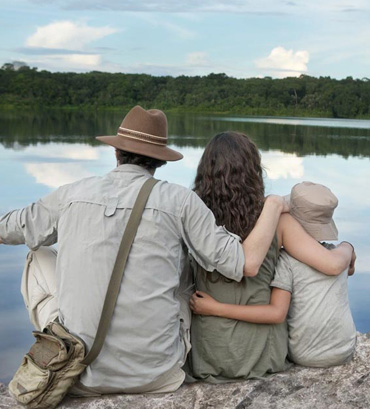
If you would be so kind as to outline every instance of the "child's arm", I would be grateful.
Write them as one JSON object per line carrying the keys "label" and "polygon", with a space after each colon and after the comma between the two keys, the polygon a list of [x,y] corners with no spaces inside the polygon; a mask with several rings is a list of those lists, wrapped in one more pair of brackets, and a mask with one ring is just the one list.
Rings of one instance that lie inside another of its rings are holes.
{"label": "child's arm", "polygon": [[244,321],[252,323],[271,324],[284,322],[288,311],[291,297],[291,292],[274,287],[271,292],[270,305],[240,305],[221,303],[217,301],[209,295],[201,291],[197,291],[192,296],[190,300],[190,307],[195,314],[206,315],[210,315]]}
{"label": "child's arm", "polygon": [[335,249],[331,250],[327,249],[319,243],[305,231],[298,221],[288,214],[283,214],[280,218],[277,230],[278,241],[290,255],[296,259],[306,264],[327,275],[338,275],[349,267],[350,263],[354,265],[354,250],[352,245],[347,242],[340,243]]}

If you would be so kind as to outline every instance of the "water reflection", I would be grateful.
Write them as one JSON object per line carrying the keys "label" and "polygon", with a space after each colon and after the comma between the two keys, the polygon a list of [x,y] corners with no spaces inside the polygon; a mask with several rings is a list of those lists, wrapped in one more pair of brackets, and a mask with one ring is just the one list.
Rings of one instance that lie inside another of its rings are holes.
{"label": "water reflection", "polygon": [[[265,123],[276,124],[306,126],[315,127],[342,128],[365,129],[370,129],[370,120],[346,119],[310,118],[302,117],[304,118],[290,117],[229,117],[224,120],[231,122],[244,122]],[[214,117],[215,120],[220,120],[220,117]]]}
{"label": "water reflection", "polygon": [[263,153],[262,157],[263,165],[269,179],[273,180],[290,178],[291,179],[300,179],[304,177],[304,173],[303,158],[299,157],[294,154],[285,154],[280,151],[269,151]]}
{"label": "water reflection", "polygon": [[[350,156],[359,156],[370,157],[370,121],[356,121],[362,123],[362,128],[352,128],[344,126],[345,120],[337,121],[330,120],[327,126],[305,126],[297,125],[297,119],[291,120],[285,119],[282,124],[271,123],[269,119],[260,118],[253,122],[251,118],[235,118],[196,115],[192,114],[168,114],[170,139],[172,143],[180,147],[190,146],[197,147],[203,147],[212,136],[227,129],[231,129],[246,133],[264,150],[278,150],[288,153],[294,153],[300,156],[313,154],[322,155],[337,154],[346,158]],[[0,114],[0,142],[7,148],[26,146],[31,144],[56,142],[83,143],[93,146],[100,144],[94,139],[96,135],[115,134],[125,112],[114,111],[100,112],[52,111],[45,113],[33,113],[29,112],[17,113],[12,112]],[[322,123],[322,119],[313,123]],[[354,121],[349,121],[347,125],[351,125]],[[304,123],[307,119],[299,120]]]}

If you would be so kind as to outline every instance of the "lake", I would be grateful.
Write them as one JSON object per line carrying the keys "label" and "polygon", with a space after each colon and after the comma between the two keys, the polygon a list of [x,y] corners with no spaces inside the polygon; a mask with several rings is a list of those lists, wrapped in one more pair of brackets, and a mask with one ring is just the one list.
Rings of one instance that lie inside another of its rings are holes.
{"label": "lake", "polygon": [[[275,118],[180,114],[172,114],[167,116],[169,121],[169,139],[171,146],[184,154],[184,159],[159,169],[156,176],[191,188],[199,160],[207,141],[214,135],[225,130],[235,130],[248,134],[259,146],[265,171],[266,194],[288,194],[293,185],[304,180],[325,184],[338,196],[339,204],[334,216],[339,232],[339,240],[347,240],[355,245],[357,256],[356,274],[349,279],[350,303],[357,329],[362,332],[370,332],[370,189],[370,120],[343,120],[304,118]],[[20,112],[0,112],[0,214],[23,207],[62,185],[92,175],[102,175],[110,171],[115,165],[113,148],[96,142],[94,136],[115,134],[124,116],[123,112],[103,112],[99,113],[52,111],[45,113]],[[7,383],[19,364],[23,355],[32,343],[31,327],[19,290],[24,261],[27,251],[25,246],[2,246],[0,248],[0,381]]]}

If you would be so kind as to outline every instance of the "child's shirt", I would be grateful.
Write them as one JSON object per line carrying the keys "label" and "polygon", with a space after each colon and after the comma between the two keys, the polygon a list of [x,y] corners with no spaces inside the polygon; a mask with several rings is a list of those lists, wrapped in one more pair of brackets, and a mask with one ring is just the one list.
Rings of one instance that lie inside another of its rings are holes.
{"label": "child's shirt", "polygon": [[[295,363],[306,366],[324,367],[342,364],[351,358],[354,351],[356,340],[356,331],[349,305],[347,282],[348,277],[347,270],[342,272],[339,276],[328,276],[306,265],[290,256],[282,249],[276,268],[275,277],[270,285],[290,292],[292,296],[287,319],[289,330],[289,358]],[[335,246],[324,244],[326,247]]]}

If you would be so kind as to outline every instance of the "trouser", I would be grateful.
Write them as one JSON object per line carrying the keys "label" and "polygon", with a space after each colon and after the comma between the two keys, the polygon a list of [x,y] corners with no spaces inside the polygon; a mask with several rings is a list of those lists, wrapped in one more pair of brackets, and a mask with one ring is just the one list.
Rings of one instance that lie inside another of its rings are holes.
{"label": "trouser", "polygon": [[47,324],[58,316],[58,310],[57,289],[55,272],[57,252],[53,247],[42,247],[36,251],[30,251],[27,256],[22,278],[21,291],[27,309],[29,314],[30,320],[36,330],[43,330]]}
{"label": "trouser", "polygon": [[[46,325],[58,317],[58,305],[56,275],[56,267],[57,251],[51,247],[41,247],[37,250],[28,253],[22,278],[21,291],[31,322],[36,330],[43,330]],[[178,364],[149,384],[144,386],[122,391],[128,393],[157,393],[172,392],[178,389],[184,381],[185,374]],[[179,297],[180,305],[180,336],[184,345],[184,355],[183,362],[185,362],[186,356],[190,349],[190,325],[191,315],[188,303],[188,296],[182,294],[180,285]],[[69,392],[75,396],[96,396],[104,393],[104,390],[96,389],[88,387],[79,382]],[[183,287],[189,284],[184,282]]]}

